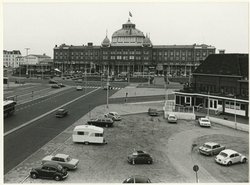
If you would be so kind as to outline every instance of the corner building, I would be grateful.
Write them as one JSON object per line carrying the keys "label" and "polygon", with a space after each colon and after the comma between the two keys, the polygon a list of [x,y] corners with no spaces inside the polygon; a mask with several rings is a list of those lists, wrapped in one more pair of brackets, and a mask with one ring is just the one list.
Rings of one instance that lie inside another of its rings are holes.
{"label": "corner building", "polygon": [[215,47],[206,45],[205,44],[199,45],[194,44],[192,45],[153,45],[148,35],[145,36],[142,31],[138,30],[134,24],[129,20],[121,26],[123,27],[113,33],[111,40],[106,36],[100,46],[93,46],[93,43],[88,43],[87,45],[77,46],[63,44],[59,46],[56,45],[54,49],[54,67],[60,69],[63,73],[76,72],[99,73],[108,73],[111,75],[117,75],[122,72],[126,72],[132,75],[136,73],[142,75],[152,73],[163,75],[170,74],[174,76],[184,76],[188,75],[195,70],[197,66],[211,54],[215,54]]}

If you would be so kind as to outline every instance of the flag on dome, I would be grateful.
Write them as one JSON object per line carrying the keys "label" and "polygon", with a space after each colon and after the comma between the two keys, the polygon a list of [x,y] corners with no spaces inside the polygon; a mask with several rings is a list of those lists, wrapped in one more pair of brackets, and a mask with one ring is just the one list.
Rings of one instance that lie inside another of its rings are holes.
{"label": "flag on dome", "polygon": [[132,17],[132,14],[129,10],[129,16]]}

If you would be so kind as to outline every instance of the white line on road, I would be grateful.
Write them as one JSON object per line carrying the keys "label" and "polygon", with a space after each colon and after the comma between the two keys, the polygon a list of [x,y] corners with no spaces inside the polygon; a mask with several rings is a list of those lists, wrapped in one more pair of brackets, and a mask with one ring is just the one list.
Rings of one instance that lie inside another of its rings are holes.
{"label": "white line on road", "polygon": [[94,92],[98,90],[99,88],[98,89],[94,89],[94,90],[89,92],[89,93],[83,95],[71,101],[59,106],[56,108],[52,110],[37,117],[17,127],[8,131],[5,133],[4,132],[4,136],[6,136],[26,126],[32,123],[33,122],[38,120],[50,114],[58,109],[58,108],[66,106],[76,101],[81,98]]}

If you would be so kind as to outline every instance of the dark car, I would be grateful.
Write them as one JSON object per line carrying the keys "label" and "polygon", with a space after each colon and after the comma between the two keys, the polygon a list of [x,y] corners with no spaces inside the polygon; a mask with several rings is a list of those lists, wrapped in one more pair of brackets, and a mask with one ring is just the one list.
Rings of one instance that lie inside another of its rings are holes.
{"label": "dark car", "polygon": [[113,126],[113,122],[115,122],[110,118],[95,118],[97,119],[92,119],[87,122],[89,125],[93,125],[103,127],[111,127]]}
{"label": "dark car", "polygon": [[136,151],[129,155],[127,159],[128,162],[132,164],[151,164],[153,163],[153,159],[152,158],[149,154],[144,151],[139,151],[141,150],[137,151]]}
{"label": "dark car", "polygon": [[54,84],[50,86],[52,87],[50,88],[61,88],[58,84]]}
{"label": "dark car", "polygon": [[148,110],[148,114],[151,116],[158,116],[158,112],[157,109],[149,108]]}
{"label": "dark car", "polygon": [[59,118],[64,117],[68,115],[68,111],[65,109],[61,108],[59,109],[58,109],[56,113],[56,117],[61,117]]}
{"label": "dark car", "polygon": [[54,80],[50,79],[52,80],[49,80],[49,84],[58,84],[58,82]]}
{"label": "dark car", "polygon": [[137,176],[132,176],[123,181],[123,183],[151,183],[151,180],[149,178],[141,176],[135,175]]}
{"label": "dark car", "polygon": [[36,178],[40,178],[53,179],[57,181],[62,180],[66,178],[67,178],[68,174],[67,170],[64,169],[61,165],[54,163],[50,162],[46,162],[41,166],[37,168],[32,168],[30,172],[30,174],[31,178],[36,179]]}

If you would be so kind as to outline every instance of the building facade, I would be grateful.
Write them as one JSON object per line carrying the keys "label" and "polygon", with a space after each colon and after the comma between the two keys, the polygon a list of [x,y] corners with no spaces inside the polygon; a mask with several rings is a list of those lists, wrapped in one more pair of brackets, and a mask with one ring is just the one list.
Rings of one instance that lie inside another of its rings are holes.
{"label": "building facade", "polygon": [[153,45],[148,35],[144,35],[141,31],[137,29],[135,24],[134,24],[129,20],[121,26],[123,27],[113,33],[111,40],[106,36],[100,46],[93,46],[93,43],[88,43],[87,45],[77,46],[62,44],[54,47],[54,67],[60,69],[63,73],[74,72],[101,73],[108,73],[111,75],[117,75],[123,72],[130,73],[131,75],[135,73],[145,74],[154,73],[161,75],[186,76],[188,75],[208,56],[215,53],[215,47],[206,45],[205,44],[199,45],[195,44],[191,45]]}
{"label": "building facade", "polygon": [[21,52],[19,50],[15,50],[11,51],[3,50],[3,63],[4,67],[8,67],[15,68],[19,67],[19,65],[22,60]]}
{"label": "building facade", "polygon": [[199,107],[212,111],[221,113],[234,114],[245,117],[249,117],[248,113],[249,101],[249,77],[248,66],[249,68],[248,54],[214,54],[209,56],[193,73],[193,82],[191,87],[184,88],[184,90],[175,93],[175,104],[179,106],[192,106]]}

